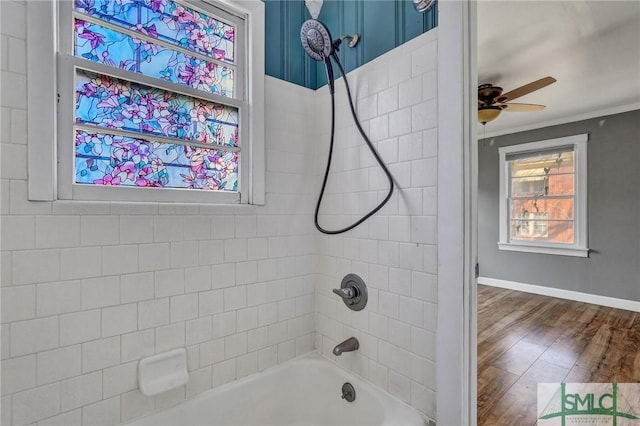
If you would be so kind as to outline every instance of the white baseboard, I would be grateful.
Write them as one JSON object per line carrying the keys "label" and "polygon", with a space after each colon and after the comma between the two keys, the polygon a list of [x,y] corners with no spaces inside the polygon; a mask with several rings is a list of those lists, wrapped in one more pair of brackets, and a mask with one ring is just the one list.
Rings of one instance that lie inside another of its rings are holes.
{"label": "white baseboard", "polygon": [[479,277],[476,281],[480,284],[541,295],[576,301],[637,312],[640,312],[640,302],[590,294],[579,292],[529,284],[505,280],[483,277]]}

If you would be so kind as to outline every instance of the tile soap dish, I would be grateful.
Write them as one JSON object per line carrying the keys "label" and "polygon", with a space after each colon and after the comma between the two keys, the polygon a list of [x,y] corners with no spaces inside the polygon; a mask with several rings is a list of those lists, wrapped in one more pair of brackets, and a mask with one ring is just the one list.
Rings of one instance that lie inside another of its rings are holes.
{"label": "tile soap dish", "polygon": [[140,359],[138,367],[138,377],[139,389],[143,395],[150,396],[158,394],[181,386],[187,383],[189,378],[187,368],[187,354],[185,348],[182,348]]}

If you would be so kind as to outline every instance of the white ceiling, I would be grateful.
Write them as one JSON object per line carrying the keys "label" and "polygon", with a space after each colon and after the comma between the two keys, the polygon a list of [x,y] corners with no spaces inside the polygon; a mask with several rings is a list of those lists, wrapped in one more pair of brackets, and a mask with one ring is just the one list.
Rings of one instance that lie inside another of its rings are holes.
{"label": "white ceiling", "polygon": [[504,112],[484,129],[479,125],[479,137],[498,135],[628,110],[640,108],[640,1],[583,1],[502,1],[480,0],[478,4],[478,84],[489,83],[502,87],[505,92],[543,77],[551,76],[557,79],[556,83],[517,99],[515,102],[542,104],[548,107],[540,112]]}

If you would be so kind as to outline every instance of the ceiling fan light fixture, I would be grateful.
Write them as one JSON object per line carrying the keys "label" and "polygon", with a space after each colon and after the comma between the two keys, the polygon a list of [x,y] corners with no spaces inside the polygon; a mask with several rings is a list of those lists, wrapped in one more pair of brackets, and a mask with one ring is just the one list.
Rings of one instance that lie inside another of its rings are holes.
{"label": "ceiling fan light fixture", "polygon": [[478,121],[484,125],[489,122],[495,120],[500,114],[503,109],[499,106],[483,106],[478,108]]}

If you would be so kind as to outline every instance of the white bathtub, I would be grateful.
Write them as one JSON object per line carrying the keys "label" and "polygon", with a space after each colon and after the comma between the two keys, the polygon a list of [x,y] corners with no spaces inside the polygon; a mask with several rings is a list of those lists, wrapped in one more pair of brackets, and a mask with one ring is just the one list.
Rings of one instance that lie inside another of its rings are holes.
{"label": "white bathtub", "polygon": [[[426,419],[417,411],[388,394],[344,371],[316,353],[311,353],[255,375],[211,390],[197,397],[166,411],[128,423],[132,426],[258,425],[379,425],[422,426],[427,424]],[[341,399],[341,388],[344,382],[350,382],[356,390],[356,400],[351,403]]]}

